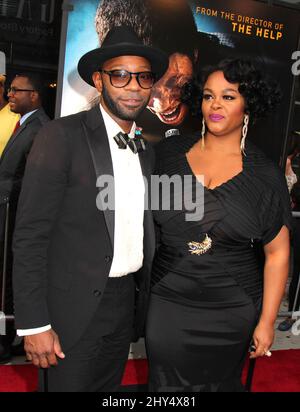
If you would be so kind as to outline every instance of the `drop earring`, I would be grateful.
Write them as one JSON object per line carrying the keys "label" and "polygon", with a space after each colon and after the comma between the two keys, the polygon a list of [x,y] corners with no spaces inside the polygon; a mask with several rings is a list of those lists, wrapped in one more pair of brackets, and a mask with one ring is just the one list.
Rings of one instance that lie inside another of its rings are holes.
{"label": "drop earring", "polygon": [[201,144],[201,149],[204,150],[205,148],[205,139],[206,127],[204,118],[203,116],[202,123],[202,128],[201,137],[202,135]]}
{"label": "drop earring", "polygon": [[242,153],[245,155],[246,155],[245,150],[245,143],[248,131],[248,127],[250,118],[249,114],[245,114],[244,117],[244,121],[242,131],[242,136],[240,148]]}

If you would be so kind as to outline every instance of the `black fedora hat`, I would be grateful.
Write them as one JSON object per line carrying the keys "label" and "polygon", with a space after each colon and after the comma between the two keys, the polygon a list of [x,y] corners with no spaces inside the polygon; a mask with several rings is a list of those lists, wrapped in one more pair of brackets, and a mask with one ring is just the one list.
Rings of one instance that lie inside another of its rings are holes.
{"label": "black fedora hat", "polygon": [[83,80],[92,86],[94,86],[92,78],[93,73],[99,70],[104,62],[112,58],[120,56],[140,56],[145,58],[151,63],[151,70],[156,74],[156,81],[162,77],[168,68],[169,60],[167,55],[163,51],[149,46],[145,46],[141,40],[138,37],[132,28],[122,25],[124,26],[113,27],[108,33],[103,42],[101,47],[93,50],[82,56],[78,64],[78,71]]}

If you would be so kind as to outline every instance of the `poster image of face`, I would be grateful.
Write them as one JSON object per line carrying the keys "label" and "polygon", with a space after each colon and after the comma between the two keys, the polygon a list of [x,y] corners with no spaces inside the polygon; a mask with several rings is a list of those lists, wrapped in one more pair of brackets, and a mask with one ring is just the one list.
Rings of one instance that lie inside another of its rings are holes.
{"label": "poster image of face", "polygon": [[215,0],[70,0],[74,10],[69,12],[65,56],[63,64],[64,76],[60,115],[66,115],[87,109],[98,102],[96,90],[84,82],[77,73],[77,63],[83,54],[101,45],[107,33],[112,27],[125,24],[133,28],[145,44],[161,48],[169,55],[169,68],[163,77],[154,85],[147,108],[138,120],[138,125],[143,128],[143,133],[149,140],[159,140],[164,137],[167,130],[176,128],[182,134],[201,130],[201,119],[192,117],[188,106],[183,98],[186,87],[192,82],[192,78],[200,75],[205,66],[215,64],[225,58],[243,56],[255,59],[262,68],[278,80],[285,94],[281,109],[280,125],[277,115],[277,123],[272,120],[258,124],[253,139],[262,147],[272,152],[271,157],[278,158],[282,145],[282,141],[287,124],[289,100],[291,95],[293,79],[290,68],[290,57],[297,46],[297,31],[290,12],[251,0],[227,0],[220,2]]}
{"label": "poster image of face", "polygon": [[[76,70],[76,63],[85,52],[102,44],[107,32],[116,25],[125,24],[132,26],[145,44],[159,47],[168,53],[170,63],[169,68],[164,77],[157,82],[153,88],[148,108],[153,115],[157,116],[157,120],[169,126],[178,126],[184,123],[188,113],[188,107],[181,100],[182,88],[192,79],[198,56],[196,43],[197,39],[197,30],[192,11],[188,4],[185,0],[174,1],[140,0],[96,0],[82,1],[73,1],[74,10],[69,14],[66,54],[64,70],[64,88],[61,114],[66,115],[85,108],[93,102],[93,98],[96,94],[94,90],[82,82]],[[181,28],[185,29],[186,36],[183,36],[177,22],[181,20]],[[149,120],[155,116],[145,116]],[[72,106],[68,105],[72,100]]]}

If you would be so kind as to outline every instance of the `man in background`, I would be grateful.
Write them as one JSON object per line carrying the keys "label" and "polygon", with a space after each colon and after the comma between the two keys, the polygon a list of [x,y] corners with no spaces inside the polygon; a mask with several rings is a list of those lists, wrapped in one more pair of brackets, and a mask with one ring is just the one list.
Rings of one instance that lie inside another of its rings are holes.
{"label": "man in background", "polygon": [[[11,246],[15,223],[15,219],[19,195],[20,193],[27,157],[30,151],[34,139],[41,126],[50,120],[42,108],[42,101],[43,87],[42,82],[38,76],[30,74],[21,74],[14,78],[8,91],[9,103],[9,107],[6,112],[15,119],[20,118],[20,121],[14,125],[14,132],[5,145],[0,160],[0,267],[2,273],[3,263],[6,258],[6,277],[4,311],[6,315],[13,315],[12,267],[12,262],[13,258]],[[13,323],[9,322],[6,329],[7,333],[5,336],[0,336],[0,363],[5,363],[12,357],[12,344],[15,336],[15,332]],[[9,223],[6,237],[4,229],[7,218]],[[7,243],[7,252],[4,257],[4,244]],[[2,130],[2,119],[1,122],[1,132]]]}

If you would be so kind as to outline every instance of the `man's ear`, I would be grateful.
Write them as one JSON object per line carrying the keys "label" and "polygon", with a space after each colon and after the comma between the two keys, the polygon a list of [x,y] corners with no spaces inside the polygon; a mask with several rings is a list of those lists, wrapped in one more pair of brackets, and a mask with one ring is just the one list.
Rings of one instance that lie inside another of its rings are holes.
{"label": "man's ear", "polygon": [[100,73],[98,72],[94,72],[92,76],[93,81],[95,86],[97,90],[101,95],[102,92],[102,78]]}
{"label": "man's ear", "polygon": [[33,91],[32,93],[31,91],[31,100],[34,104],[35,103],[40,99],[40,96],[38,92],[37,91]]}

